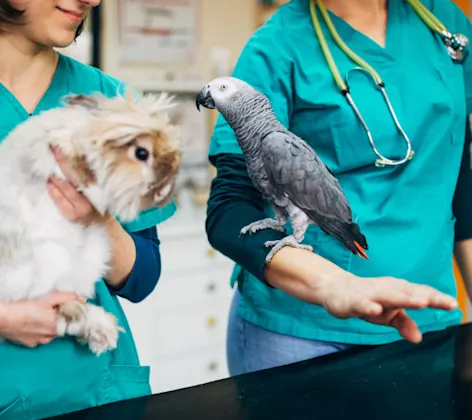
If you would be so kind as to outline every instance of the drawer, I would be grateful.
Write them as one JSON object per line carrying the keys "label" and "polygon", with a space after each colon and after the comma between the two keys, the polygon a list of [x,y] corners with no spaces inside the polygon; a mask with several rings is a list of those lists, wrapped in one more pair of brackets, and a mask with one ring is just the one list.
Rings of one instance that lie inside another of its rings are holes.
{"label": "drawer", "polygon": [[226,267],[229,269],[233,267],[233,263],[230,259],[213,249],[205,238],[201,237],[194,238],[183,237],[179,240],[167,241],[162,241],[160,246],[162,265],[162,275],[171,275],[182,272],[188,272],[197,269],[205,269],[217,267]]}
{"label": "drawer", "polygon": [[153,318],[159,314],[166,313],[170,311],[178,311],[185,310],[190,307],[200,306],[204,305],[213,306],[215,301],[226,300],[231,300],[234,292],[230,285],[230,271],[224,270],[209,270],[206,272],[176,276],[162,276],[153,292],[143,301],[136,304],[120,298],[122,305],[126,312],[132,314],[136,313],[144,316]]}
{"label": "drawer", "polygon": [[[151,366],[151,385],[153,393],[161,393],[198,385],[226,378],[229,376],[226,358],[226,350],[224,345],[220,344],[219,346],[204,348],[197,351],[185,352],[180,353],[167,357],[160,357],[154,360],[150,359],[148,364]],[[145,364],[144,359],[141,363]]]}
{"label": "drawer", "polygon": [[138,305],[131,307],[127,305],[123,305],[140,355],[157,355],[170,355],[183,351],[206,347],[215,343],[224,342],[226,338],[226,332],[230,303],[230,299],[217,299],[210,305],[204,303],[166,312],[158,313]]}
{"label": "drawer", "polygon": [[193,274],[190,271],[188,276],[181,275],[177,276],[163,275],[153,293],[148,299],[152,299],[152,305],[154,310],[159,313],[177,309],[183,309],[188,306],[205,303],[211,306],[215,300],[224,299],[231,300],[234,291],[229,284],[232,269],[215,269]]}

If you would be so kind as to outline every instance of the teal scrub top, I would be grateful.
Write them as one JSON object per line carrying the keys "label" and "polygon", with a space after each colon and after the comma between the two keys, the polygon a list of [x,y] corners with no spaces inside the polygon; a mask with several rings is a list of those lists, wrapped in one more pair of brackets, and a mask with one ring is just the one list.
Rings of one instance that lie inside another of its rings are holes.
{"label": "teal scrub top", "polygon": [[[416,157],[401,168],[376,168],[373,164],[376,158],[363,128],[335,83],[327,65],[312,24],[308,0],[294,0],[279,9],[273,17],[251,37],[242,52],[233,73],[267,95],[277,116],[286,127],[309,143],[337,176],[353,210],[353,217],[368,239],[370,260],[363,260],[351,253],[339,241],[313,226],[308,229],[304,242],[313,246],[315,252],[348,271],[363,277],[391,276],[431,286],[449,295],[457,295],[452,263],[455,219],[452,210],[452,203],[463,152],[466,116],[472,111],[472,57],[463,64],[453,63],[440,39],[429,30],[405,1],[389,1],[386,47],[382,47],[330,12],[335,27],[346,44],[375,68],[381,74],[400,122],[410,137]],[[266,285],[236,264],[232,280],[244,284],[238,312],[244,319],[269,330],[304,338],[355,344],[381,344],[401,339],[396,329],[371,324],[359,319],[340,320],[330,315],[324,308],[305,303]],[[377,146],[384,156],[402,159],[406,150],[405,142],[399,135],[382,96],[370,79],[358,71],[349,76],[352,95],[371,130]],[[462,32],[472,40],[472,27],[468,18],[450,0],[424,0],[424,4],[453,32]],[[461,322],[461,310],[449,312],[431,309],[408,312],[423,332],[441,329]],[[232,130],[219,115],[211,141],[209,154],[242,153]],[[355,66],[333,41],[325,24],[321,18],[325,36],[342,76]]]}
{"label": "teal scrub top", "polygon": [[[126,332],[120,335],[117,349],[97,357],[70,337],[56,339],[49,344],[32,349],[5,342],[0,343],[0,419],[20,419],[43,418],[112,402],[150,394],[149,376],[150,367],[140,365],[133,337],[124,313],[116,296],[112,296],[102,279],[97,285],[95,303],[116,316]],[[95,68],[87,66],[64,55],[60,55],[56,72],[49,88],[34,111],[33,115],[45,110],[61,106],[61,98],[70,93],[90,94],[94,92],[100,92],[111,97],[123,91],[124,85]],[[0,84],[0,107],[2,114],[0,121],[0,139],[5,138],[14,127],[27,120],[29,114],[6,88]],[[167,207],[146,211],[135,220],[122,225],[129,233],[155,226],[172,216],[175,210],[175,205],[172,201]]]}

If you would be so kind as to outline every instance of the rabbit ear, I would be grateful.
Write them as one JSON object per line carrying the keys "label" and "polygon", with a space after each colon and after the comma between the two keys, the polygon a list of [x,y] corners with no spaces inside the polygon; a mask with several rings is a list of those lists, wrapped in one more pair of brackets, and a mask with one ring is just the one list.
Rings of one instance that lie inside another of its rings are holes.
{"label": "rabbit ear", "polygon": [[79,95],[70,95],[65,98],[65,101],[67,105],[72,106],[81,106],[91,111],[97,110],[99,107],[99,103],[96,97],[91,96],[82,94],[77,94]]}

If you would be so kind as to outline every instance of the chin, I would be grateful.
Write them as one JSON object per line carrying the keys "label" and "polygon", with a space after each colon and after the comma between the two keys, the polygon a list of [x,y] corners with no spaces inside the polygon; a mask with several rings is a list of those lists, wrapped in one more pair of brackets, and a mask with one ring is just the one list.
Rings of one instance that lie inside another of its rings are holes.
{"label": "chin", "polygon": [[69,46],[74,42],[76,31],[76,29],[72,30],[74,31],[66,30],[58,31],[54,34],[50,34],[50,45],[54,46],[56,48],[65,48]]}
{"label": "chin", "polygon": [[66,39],[60,39],[56,40],[52,43],[55,48],[66,48],[70,46],[73,42],[74,41],[74,37]]}

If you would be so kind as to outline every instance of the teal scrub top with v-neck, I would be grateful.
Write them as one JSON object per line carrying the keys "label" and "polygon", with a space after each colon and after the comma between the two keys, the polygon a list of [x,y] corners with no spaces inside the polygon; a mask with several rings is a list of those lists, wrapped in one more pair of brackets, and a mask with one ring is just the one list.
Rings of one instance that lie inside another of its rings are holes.
{"label": "teal scrub top with v-neck", "polygon": [[[117,349],[97,357],[84,346],[79,345],[74,339],[69,337],[56,339],[49,344],[32,349],[5,342],[0,342],[0,420],[9,419],[17,420],[47,417],[125,399],[148,395],[150,391],[149,379],[150,367],[140,365],[134,341],[124,313],[116,296],[111,295],[103,280],[97,283],[95,303],[116,316],[126,333],[121,333]],[[60,55],[56,72],[49,88],[34,111],[33,115],[45,110],[61,106],[61,98],[70,93],[90,94],[94,92],[100,92],[111,97],[123,91],[124,85],[95,68],[87,66],[64,55]],[[29,114],[9,91],[0,84],[0,141],[19,124],[27,120]],[[174,202],[164,208],[149,210],[130,223],[121,225],[130,233],[155,226],[172,216],[175,210]]]}
{"label": "teal scrub top with v-neck", "polygon": [[[248,82],[268,97],[279,120],[290,130],[308,142],[336,175],[352,207],[354,220],[358,222],[369,243],[369,260],[362,260],[344,247],[342,243],[316,227],[310,225],[303,242],[312,245],[315,252],[348,271],[363,277],[391,276],[417,283],[429,285],[449,295],[457,295],[452,263],[455,219],[452,204],[463,152],[466,117],[472,111],[472,56],[464,63],[453,63],[442,42],[423,22],[404,0],[388,1],[388,19],[385,49],[333,13],[329,13],[335,27],[346,44],[379,72],[401,123],[409,136],[416,154],[413,160],[398,168],[373,166],[376,158],[363,127],[333,80],[312,24],[308,0],[293,0],[284,6],[249,39],[232,74]],[[397,330],[356,319],[336,319],[323,308],[306,303],[270,287],[237,264],[231,281],[242,284],[238,314],[248,321],[271,331],[304,338],[352,344],[381,344],[400,339]],[[381,94],[370,77],[355,71],[349,78],[352,95],[369,127],[381,153],[389,158],[402,159],[407,146],[399,135]],[[453,32],[465,33],[472,41],[472,26],[468,18],[450,0],[423,0],[424,4]],[[461,311],[424,310],[408,312],[423,332],[441,329],[461,322]],[[241,150],[231,129],[220,115],[211,140],[209,157],[227,153],[242,154]],[[356,65],[334,43],[325,22],[320,18],[322,28],[337,65],[343,76]]]}

